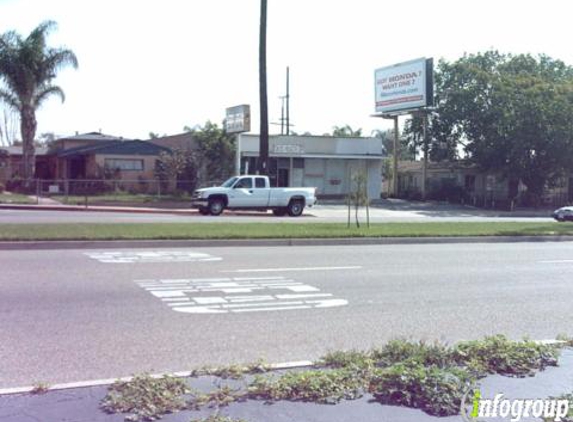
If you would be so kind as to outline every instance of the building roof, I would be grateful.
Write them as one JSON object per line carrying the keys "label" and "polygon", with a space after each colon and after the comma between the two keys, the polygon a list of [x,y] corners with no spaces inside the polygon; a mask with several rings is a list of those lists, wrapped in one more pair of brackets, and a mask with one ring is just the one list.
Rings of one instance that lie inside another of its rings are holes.
{"label": "building roof", "polygon": [[80,134],[59,138],[55,141],[63,140],[84,141],[94,142],[92,141],[114,141],[123,140],[123,137],[119,137],[108,135],[103,134],[99,132],[90,132],[88,133]]}
{"label": "building roof", "polygon": [[131,140],[129,141],[111,141],[95,144],[63,150],[56,153],[60,157],[67,157],[89,155],[95,154],[104,155],[158,155],[162,152],[171,152],[169,148],[163,147],[146,141],[136,140]]}
{"label": "building roof", "polygon": [[197,141],[190,132],[186,132],[180,134],[149,139],[148,142],[165,147],[173,149],[179,149],[185,151],[198,150],[198,143]]}
{"label": "building roof", "polygon": [[[0,147],[0,151],[5,151],[9,155],[23,155],[23,147],[21,146],[10,146],[6,147]],[[48,153],[48,148],[46,147],[37,147],[39,146],[35,147],[35,155],[38,156],[47,155]]]}
{"label": "building roof", "polygon": [[[321,136],[291,136],[273,135],[269,137],[269,155],[276,157],[293,157],[340,158],[368,158],[373,157],[379,159],[384,157],[382,149],[382,143],[379,138],[367,137],[343,137]],[[259,135],[245,134],[241,136],[241,151],[242,155],[258,154],[259,150]]]}

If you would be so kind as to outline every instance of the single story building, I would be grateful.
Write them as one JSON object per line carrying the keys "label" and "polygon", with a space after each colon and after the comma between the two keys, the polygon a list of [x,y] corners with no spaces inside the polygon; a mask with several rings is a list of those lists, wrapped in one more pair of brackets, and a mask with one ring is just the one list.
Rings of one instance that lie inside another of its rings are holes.
{"label": "single story building", "polygon": [[[510,180],[492,172],[483,172],[475,165],[466,161],[460,160],[458,161],[428,162],[426,173],[427,182],[426,189],[428,199],[451,200],[459,201],[479,206],[508,208],[512,205],[521,205],[521,202],[525,202],[523,196],[527,189],[525,185],[517,180]],[[398,167],[398,196],[403,198],[416,199],[421,199],[423,176],[423,161],[400,161]],[[563,177],[554,187],[546,189],[541,200],[542,204],[549,206],[560,206],[573,202],[573,177]]]}
{"label": "single story building", "polygon": [[[47,147],[36,147],[36,169],[35,178],[48,182],[63,183],[74,181],[73,186],[83,186],[79,181],[85,182],[84,184],[110,179],[121,181],[124,188],[130,188],[134,186],[140,189],[142,181],[154,181],[155,175],[156,163],[162,152],[171,152],[170,148],[139,140],[132,140],[106,135],[96,132],[61,138],[54,141]],[[0,148],[0,182],[6,182],[22,177],[22,146]]]}
{"label": "single story building", "polygon": [[[343,198],[352,191],[352,177],[361,172],[366,176],[368,195],[370,199],[380,198],[382,178],[381,174],[383,154],[381,140],[377,138],[320,136],[294,136],[270,135],[269,140],[270,173],[273,186],[286,187],[291,186],[316,187],[318,195],[323,198]],[[259,135],[240,134],[240,174],[254,173],[258,167],[259,145]]]}

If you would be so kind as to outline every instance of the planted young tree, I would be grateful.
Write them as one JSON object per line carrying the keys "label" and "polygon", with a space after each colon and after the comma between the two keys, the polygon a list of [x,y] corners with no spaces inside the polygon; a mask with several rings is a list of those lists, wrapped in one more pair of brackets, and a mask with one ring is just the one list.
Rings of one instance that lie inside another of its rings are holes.
{"label": "planted young tree", "polygon": [[367,176],[364,171],[360,170],[351,175],[350,182],[351,189],[347,198],[348,210],[348,215],[347,226],[349,229],[350,225],[351,207],[354,207],[355,217],[355,223],[357,228],[360,228],[359,213],[360,206],[366,206],[367,223],[367,227],[370,228],[369,211],[369,201],[367,189]]}
{"label": "planted young tree", "polygon": [[59,70],[67,66],[77,68],[78,64],[77,58],[71,50],[62,48],[52,48],[47,45],[46,39],[50,32],[57,27],[54,21],[47,21],[42,23],[37,27],[25,38],[13,31],[8,31],[0,36],[0,79],[3,83],[0,87],[0,98],[11,108],[19,113],[21,133],[23,145],[23,176],[29,187],[35,172],[35,155],[34,140],[37,127],[36,112],[43,102],[52,95],[57,95],[63,102],[65,98],[62,88],[52,83]]}

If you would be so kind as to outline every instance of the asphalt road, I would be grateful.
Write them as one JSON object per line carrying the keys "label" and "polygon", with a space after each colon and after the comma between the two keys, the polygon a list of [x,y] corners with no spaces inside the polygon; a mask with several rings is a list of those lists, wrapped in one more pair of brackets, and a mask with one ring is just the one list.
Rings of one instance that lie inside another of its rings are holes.
{"label": "asphalt road", "polygon": [[[172,213],[167,209],[160,212],[148,213],[87,211],[28,210],[0,209],[0,224],[48,224],[67,222],[72,223],[194,223],[239,222],[274,223],[278,222],[293,223],[346,222],[348,217],[346,206],[340,205],[320,205],[310,209],[306,209],[304,215],[298,218],[286,217],[274,217],[271,212],[235,212],[225,211],[220,217],[202,216],[195,212],[190,210],[188,215],[180,215]],[[388,205],[371,207],[370,212],[370,218],[372,222],[453,222],[457,221],[476,222],[499,221],[526,221],[546,222],[553,221],[549,216],[549,211],[525,212],[507,212],[477,209],[466,207],[423,203],[400,206]],[[359,215],[362,222],[366,221],[366,211],[362,209]]]}
{"label": "asphalt road", "polygon": [[304,247],[174,249],[170,250],[102,250],[0,251],[0,388],[30,385],[38,381],[53,383],[117,377],[143,371],[182,371],[202,365],[249,362],[263,357],[268,363],[315,359],[331,349],[367,348],[397,337],[454,341],[502,332],[512,337],[553,338],[560,333],[571,333],[573,296],[573,242],[545,243]]}

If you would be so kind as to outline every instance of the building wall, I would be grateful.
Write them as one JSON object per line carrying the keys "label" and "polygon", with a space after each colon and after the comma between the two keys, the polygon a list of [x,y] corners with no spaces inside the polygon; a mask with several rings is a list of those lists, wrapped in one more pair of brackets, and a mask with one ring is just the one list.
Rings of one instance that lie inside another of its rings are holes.
{"label": "building wall", "polygon": [[123,160],[143,160],[143,170],[121,170],[119,174],[121,180],[138,180],[138,178],[149,179],[154,179],[155,173],[154,173],[157,156],[138,156],[116,155],[95,155],[86,163],[86,167],[89,177],[96,177],[97,173],[105,168],[106,159]]}
{"label": "building wall", "polygon": [[[284,162],[290,160],[289,173],[289,186],[317,187],[317,195],[324,197],[343,197],[349,194],[352,188],[351,177],[359,172],[364,172],[367,178],[367,188],[368,194],[371,199],[379,198],[381,193],[381,184],[382,154],[381,141],[377,138],[348,138],[305,136],[271,136],[269,140],[269,154],[271,158],[277,159],[279,168],[285,169]],[[246,169],[244,162],[257,156],[259,151],[259,138],[255,135],[241,135],[242,170]],[[292,163],[295,159],[303,163],[302,168],[298,168]],[[256,166],[251,162],[248,167],[251,173]]]}

